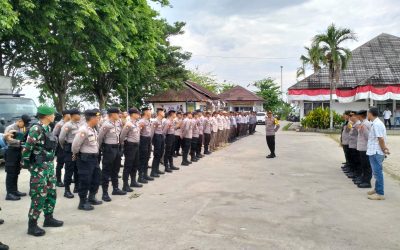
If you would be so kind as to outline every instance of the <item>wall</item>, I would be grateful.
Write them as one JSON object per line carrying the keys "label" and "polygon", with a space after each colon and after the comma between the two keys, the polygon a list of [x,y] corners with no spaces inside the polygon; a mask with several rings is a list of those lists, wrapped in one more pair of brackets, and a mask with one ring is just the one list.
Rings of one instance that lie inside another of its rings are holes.
{"label": "wall", "polygon": [[[333,106],[333,110],[340,114],[344,113],[345,110],[352,110],[356,111],[361,110],[366,110],[369,108],[368,101],[369,100],[366,100],[361,102],[344,103],[334,102]],[[300,110],[300,119],[304,117],[304,101],[300,101],[296,104],[299,106]]]}

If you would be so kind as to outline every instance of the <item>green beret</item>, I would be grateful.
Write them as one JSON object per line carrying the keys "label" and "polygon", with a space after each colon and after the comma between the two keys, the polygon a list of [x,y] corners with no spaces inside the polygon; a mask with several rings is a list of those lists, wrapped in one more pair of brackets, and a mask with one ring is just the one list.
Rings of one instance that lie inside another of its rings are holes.
{"label": "green beret", "polygon": [[37,113],[43,115],[51,115],[55,113],[55,109],[51,107],[44,105],[42,105],[37,108]]}

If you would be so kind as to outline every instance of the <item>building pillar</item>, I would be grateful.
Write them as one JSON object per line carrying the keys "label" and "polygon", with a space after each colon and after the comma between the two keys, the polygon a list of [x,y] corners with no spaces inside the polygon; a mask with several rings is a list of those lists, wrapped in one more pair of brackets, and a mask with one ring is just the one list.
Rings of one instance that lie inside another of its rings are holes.
{"label": "building pillar", "polygon": [[304,102],[302,99],[300,102],[299,100],[300,114],[300,119],[304,118]]}

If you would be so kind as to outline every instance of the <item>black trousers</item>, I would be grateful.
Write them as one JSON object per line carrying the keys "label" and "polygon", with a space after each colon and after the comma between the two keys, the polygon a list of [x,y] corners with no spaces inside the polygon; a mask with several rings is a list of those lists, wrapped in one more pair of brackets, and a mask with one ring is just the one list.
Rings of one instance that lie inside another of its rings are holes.
{"label": "black trousers", "polygon": [[[130,176],[134,177],[139,168],[140,164],[139,157],[139,143],[136,143],[125,141],[124,146],[124,153],[125,157],[123,173],[123,180],[124,184],[128,183],[129,176]],[[133,180],[131,181],[135,181],[137,180]]]}
{"label": "black trousers", "polygon": [[209,147],[211,139],[211,134],[207,133],[204,133],[204,153],[209,152]]}
{"label": "black trousers", "polygon": [[164,152],[165,142],[164,135],[160,134],[154,134],[153,139],[153,143],[152,141],[154,148],[153,155],[152,168],[152,172],[155,172],[159,170],[159,168],[160,162]]}
{"label": "black trousers", "polygon": [[143,174],[147,175],[148,163],[150,158],[151,150],[151,137],[149,137],[141,136],[140,139],[139,149],[140,169],[140,173]]}
{"label": "black trousers", "polygon": [[21,169],[20,163],[21,161],[21,148],[17,147],[9,147],[5,152],[5,160],[6,182],[6,187],[7,193],[12,193],[18,191],[18,179]]}
{"label": "black trousers", "polygon": [[366,183],[370,183],[372,178],[372,170],[370,165],[369,158],[366,153],[366,151],[358,151],[359,153],[360,165],[362,174],[363,182]]}
{"label": "black trousers", "polygon": [[391,120],[389,119],[384,119],[384,123],[386,128],[388,124],[389,129],[391,129]]}
{"label": "black trousers", "polygon": [[270,151],[271,155],[275,155],[275,135],[267,135],[266,138],[267,144]]}
{"label": "black trousers", "polygon": [[72,176],[74,176],[76,185],[80,184],[79,183],[78,171],[76,163],[77,162],[72,160],[72,153],[71,148],[72,144],[68,143],[65,143],[64,146],[64,155],[65,167],[64,182],[66,189],[67,187],[68,189],[72,182]]}
{"label": "black trousers", "polygon": [[175,140],[174,144],[175,144],[174,152],[177,154],[179,153],[180,149],[181,147],[182,149],[182,141],[183,141],[180,136],[175,135]]}
{"label": "black trousers", "polygon": [[191,141],[191,147],[190,152],[191,158],[195,158],[197,150],[198,143],[199,137],[193,137]]}
{"label": "black trousers", "polygon": [[98,161],[98,154],[87,154],[81,153],[78,157],[76,164],[78,169],[79,179],[79,185],[78,192],[80,198],[87,198],[88,192],[95,195],[98,191],[99,186],[100,184],[101,172]]}
{"label": "black trousers", "polygon": [[203,134],[200,134],[197,142],[196,149],[196,154],[197,156],[201,155],[201,151],[203,143]]}
{"label": "black trousers", "polygon": [[349,148],[349,154],[350,158],[349,159],[350,163],[350,167],[352,171],[357,176],[361,176],[360,158],[360,156],[357,150],[353,148]]}
{"label": "black trousers", "polygon": [[169,167],[174,165],[173,162],[173,155],[175,148],[175,135],[173,134],[167,134],[165,139],[165,143],[164,160],[164,165],[166,169]]}
{"label": "black trousers", "polygon": [[109,183],[110,177],[112,184],[113,188],[118,188],[118,175],[120,170],[121,164],[121,157],[119,149],[119,144],[103,144],[103,148],[102,171],[102,184],[103,192],[107,192],[108,190]]}
{"label": "black trousers", "polygon": [[188,160],[188,156],[191,146],[191,144],[192,138],[183,138],[183,145],[182,152],[183,156],[182,158],[183,162],[187,162]]}
{"label": "black trousers", "polygon": [[56,169],[56,175],[57,181],[61,181],[61,173],[63,166],[64,168],[65,160],[64,151],[58,143],[58,145],[56,151],[57,162]]}
{"label": "black trousers", "polygon": [[345,165],[349,167],[350,167],[349,156],[349,149],[348,145],[342,145],[343,150],[345,158],[346,163]]}

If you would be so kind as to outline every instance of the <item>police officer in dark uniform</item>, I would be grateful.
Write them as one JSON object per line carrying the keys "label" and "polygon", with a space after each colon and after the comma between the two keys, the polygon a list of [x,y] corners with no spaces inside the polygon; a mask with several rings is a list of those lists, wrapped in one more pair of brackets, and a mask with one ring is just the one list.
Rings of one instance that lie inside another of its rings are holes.
{"label": "police officer in dark uniform", "polygon": [[[65,160],[64,151],[62,147],[58,144],[56,151],[57,162],[56,169],[56,175],[57,181],[56,186],[59,187],[64,187],[64,183],[62,181],[62,177],[61,179],[62,173],[61,173],[63,166],[64,168]],[[59,138],[60,133],[62,128],[64,124],[70,121],[70,117],[69,110],[65,110],[63,111],[62,112],[62,118],[55,126],[53,131],[53,135]]]}
{"label": "police officer in dark uniform", "polygon": [[[101,172],[98,161],[99,144],[98,143],[98,134],[96,129],[95,129],[100,119],[100,114],[99,110],[86,110],[85,113],[86,124],[81,127],[75,137],[72,144],[72,150],[73,156],[77,161],[77,165],[79,177],[79,194],[80,200],[78,209],[88,211],[95,209],[92,205],[99,205],[103,203],[95,198],[95,196],[99,188]],[[89,192],[89,198],[87,197]]]}
{"label": "police officer in dark uniform", "polygon": [[7,141],[8,147],[5,153],[5,170],[7,174],[6,177],[6,189],[7,191],[6,200],[16,201],[21,199],[19,198],[27,194],[18,191],[18,179],[20,172],[21,168],[20,164],[21,160],[21,145],[24,144],[26,131],[31,119],[28,115],[23,115],[13,124],[12,124],[5,129],[5,133],[12,132],[14,136]]}

